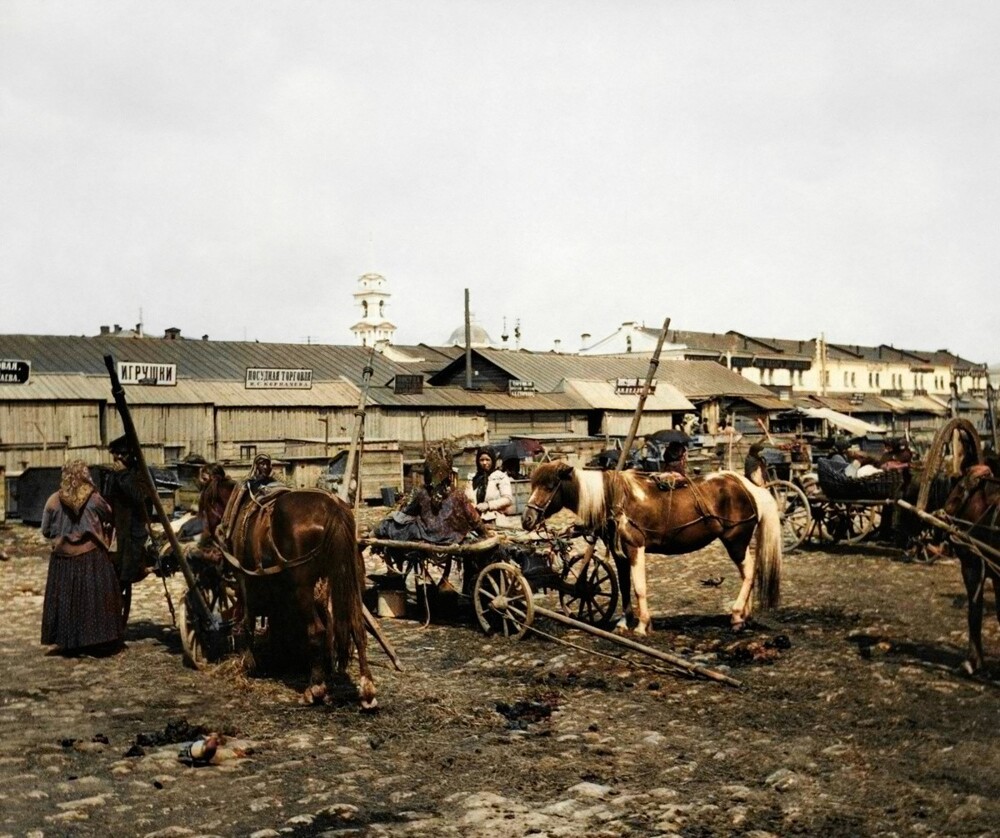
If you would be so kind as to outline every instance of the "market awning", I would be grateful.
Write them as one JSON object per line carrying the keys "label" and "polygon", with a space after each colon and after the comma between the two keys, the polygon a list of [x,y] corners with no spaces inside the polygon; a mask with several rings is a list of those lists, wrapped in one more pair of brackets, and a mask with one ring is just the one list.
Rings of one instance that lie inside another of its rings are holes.
{"label": "market awning", "polygon": [[855,417],[840,413],[829,408],[812,408],[802,407],[801,411],[804,415],[824,420],[834,426],[842,429],[855,436],[860,436],[868,434],[882,434],[885,430]]}

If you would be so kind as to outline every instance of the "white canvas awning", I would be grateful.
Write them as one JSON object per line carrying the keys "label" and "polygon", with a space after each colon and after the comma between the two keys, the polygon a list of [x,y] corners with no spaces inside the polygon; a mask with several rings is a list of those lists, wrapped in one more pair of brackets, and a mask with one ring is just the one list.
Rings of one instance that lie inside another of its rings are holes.
{"label": "white canvas awning", "polygon": [[856,436],[884,433],[885,429],[848,415],[833,410],[829,408],[801,408],[802,412],[808,416],[825,420],[830,424],[847,431]]}

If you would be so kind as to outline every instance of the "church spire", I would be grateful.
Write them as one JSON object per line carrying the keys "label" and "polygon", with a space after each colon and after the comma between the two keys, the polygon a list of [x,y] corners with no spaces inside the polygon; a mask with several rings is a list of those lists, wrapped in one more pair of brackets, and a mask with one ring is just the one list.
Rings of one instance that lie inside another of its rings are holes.
{"label": "church spire", "polygon": [[358,280],[358,289],[353,293],[355,304],[361,308],[361,319],[350,328],[361,346],[372,346],[380,342],[391,343],[396,327],[388,318],[386,313],[391,295],[384,277],[376,273],[364,273]]}

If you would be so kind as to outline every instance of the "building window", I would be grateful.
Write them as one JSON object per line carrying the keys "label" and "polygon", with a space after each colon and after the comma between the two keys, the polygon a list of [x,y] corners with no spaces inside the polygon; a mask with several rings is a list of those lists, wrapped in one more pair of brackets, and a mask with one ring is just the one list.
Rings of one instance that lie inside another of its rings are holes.
{"label": "building window", "polygon": [[253,460],[257,454],[257,445],[240,445],[240,460]]}
{"label": "building window", "polygon": [[850,384],[852,387],[856,386],[856,380],[855,373],[851,371],[850,378]]}

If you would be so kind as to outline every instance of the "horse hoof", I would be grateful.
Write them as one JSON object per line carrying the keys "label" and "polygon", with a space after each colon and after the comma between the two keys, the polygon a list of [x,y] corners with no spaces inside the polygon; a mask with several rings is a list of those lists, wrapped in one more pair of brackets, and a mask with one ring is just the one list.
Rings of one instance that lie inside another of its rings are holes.
{"label": "horse hoof", "polygon": [[374,697],[370,699],[361,699],[361,710],[364,712],[374,712],[378,710],[378,700]]}
{"label": "horse hoof", "polygon": [[625,635],[629,633],[627,622],[625,618],[621,618],[615,625],[613,632],[619,635]]}
{"label": "horse hoof", "polygon": [[961,665],[960,669],[967,675],[971,676],[975,675],[978,668],[973,661],[969,660],[965,660]]}
{"label": "horse hoof", "polygon": [[301,703],[308,706],[322,704],[327,695],[327,691],[325,685],[312,685],[302,692]]}
{"label": "horse hoof", "polygon": [[733,620],[731,624],[731,629],[733,633],[742,633],[748,629],[750,624],[750,620]]}

